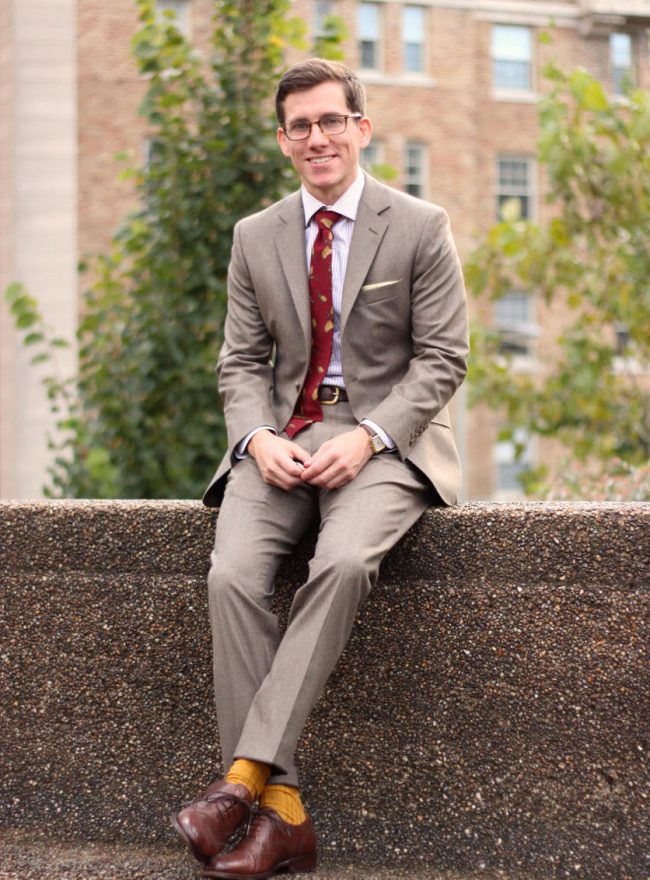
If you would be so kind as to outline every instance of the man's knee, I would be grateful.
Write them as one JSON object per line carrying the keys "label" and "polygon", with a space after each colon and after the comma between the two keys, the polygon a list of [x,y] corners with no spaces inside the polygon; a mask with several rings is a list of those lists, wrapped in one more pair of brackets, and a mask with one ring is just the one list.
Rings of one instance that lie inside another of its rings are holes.
{"label": "man's knee", "polygon": [[314,561],[314,574],[318,574],[323,581],[331,585],[340,595],[342,600],[360,604],[366,599],[376,580],[378,567],[378,563],[374,563],[370,554],[361,549],[349,545],[326,548],[320,548]]}
{"label": "man's knee", "polygon": [[251,601],[258,603],[270,600],[271,590],[261,571],[245,553],[235,559],[229,554],[221,555],[213,552],[208,578],[208,594],[210,609],[217,610],[227,604]]}

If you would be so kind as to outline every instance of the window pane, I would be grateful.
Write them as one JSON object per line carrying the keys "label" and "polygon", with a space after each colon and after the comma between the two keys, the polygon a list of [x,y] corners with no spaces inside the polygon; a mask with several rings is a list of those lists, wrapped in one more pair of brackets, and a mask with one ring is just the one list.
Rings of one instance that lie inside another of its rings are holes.
{"label": "window pane", "polygon": [[493,83],[496,88],[529,90],[532,86],[531,62],[532,58],[531,45],[531,33],[529,28],[513,26],[495,26],[492,30]]}
{"label": "window pane", "polygon": [[526,27],[510,26],[495,26],[492,30],[492,57],[508,61],[520,61],[529,62],[531,58],[531,36],[530,29]]}
{"label": "window pane", "polygon": [[528,185],[528,161],[524,159],[509,159],[499,159],[499,186],[501,190],[507,189],[513,191],[525,190]]}
{"label": "window pane", "polygon": [[406,42],[414,42],[419,43],[423,41],[424,27],[424,10],[420,7],[406,6],[403,11],[403,37]]}
{"label": "window pane", "polygon": [[631,64],[631,35],[622,33],[614,33],[610,35],[610,46],[612,65],[619,67],[629,67]]}
{"label": "window pane", "polygon": [[[517,429],[513,441],[498,441],[494,447],[494,458],[496,466],[496,476],[497,490],[516,491],[521,490],[521,484],[518,478],[531,464],[533,460],[529,437],[523,429]],[[516,459],[516,448],[519,444],[524,447],[520,458]]]}
{"label": "window pane", "polygon": [[632,78],[632,40],[629,34],[618,33],[610,34],[610,53],[612,68],[612,76],[614,92],[617,94],[622,94],[625,88],[626,82]]}
{"label": "window pane", "polygon": [[362,41],[360,45],[360,64],[362,68],[377,68],[377,58],[376,45],[374,42]]}
{"label": "window pane", "polygon": [[371,170],[373,166],[381,163],[382,161],[383,150],[381,141],[373,140],[367,147],[362,150],[361,155],[361,164],[364,169]]}
{"label": "window pane", "polygon": [[505,203],[514,199],[518,200],[520,217],[526,219],[532,216],[533,187],[532,164],[530,158],[500,157],[497,161],[497,218],[502,218],[501,208]]}
{"label": "window pane", "polygon": [[323,34],[324,28],[324,20],[333,14],[333,3],[328,0],[317,0],[314,7],[314,26],[315,34],[319,35]]}
{"label": "window pane", "polygon": [[379,12],[376,4],[361,3],[358,8],[358,31],[360,40],[378,40],[379,36]]}
{"label": "window pane", "polygon": [[531,85],[530,70],[530,64],[522,62],[495,60],[493,64],[493,78],[495,87],[507,89],[529,89]]}
{"label": "window pane", "polygon": [[533,343],[538,334],[538,330],[533,321],[533,304],[531,295],[527,293],[518,291],[512,291],[507,293],[495,302],[494,314],[495,326],[500,338],[500,350],[506,354],[518,356],[531,356]]}
{"label": "window pane", "polygon": [[404,172],[404,187],[406,192],[417,197],[423,197],[425,186],[425,147],[420,144],[410,143],[406,145],[404,157],[405,161]]}
{"label": "window pane", "polygon": [[409,72],[421,72],[423,69],[423,56],[422,45],[415,43],[406,43],[404,51],[405,51],[404,64],[405,70]]}
{"label": "window pane", "polygon": [[358,28],[359,44],[360,66],[366,69],[376,69],[379,65],[379,10],[377,4],[361,3],[358,8]]}

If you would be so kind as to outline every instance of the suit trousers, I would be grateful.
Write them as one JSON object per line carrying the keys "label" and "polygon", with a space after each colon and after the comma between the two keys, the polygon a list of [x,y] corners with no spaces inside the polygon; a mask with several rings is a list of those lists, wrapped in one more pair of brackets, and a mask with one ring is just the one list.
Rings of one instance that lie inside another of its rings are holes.
{"label": "suit trousers", "polygon": [[[238,757],[256,760],[272,766],[271,782],[299,785],[293,757],[303,726],[349,638],[356,614],[375,583],[382,558],[437,497],[428,479],[394,452],[375,455],[352,481],[334,491],[306,485],[287,491],[265,484],[252,457],[241,460],[231,470],[219,515],[208,583],[213,645],[215,697],[224,770]],[[289,555],[315,518],[320,520],[318,538],[306,581],[294,594],[286,630],[281,634],[276,616],[270,609],[274,579],[281,557]],[[347,402],[323,407],[324,419],[301,431],[294,440],[312,454],[327,439],[357,426]]]}

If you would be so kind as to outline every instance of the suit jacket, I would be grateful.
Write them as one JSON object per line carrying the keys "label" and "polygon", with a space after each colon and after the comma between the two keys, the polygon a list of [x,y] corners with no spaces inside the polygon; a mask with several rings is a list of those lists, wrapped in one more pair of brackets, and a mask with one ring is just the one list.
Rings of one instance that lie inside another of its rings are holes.
{"label": "suit jacket", "polygon": [[[437,206],[396,191],[366,176],[350,249],[342,297],[341,346],[345,385],[355,419],[371,418],[393,438],[401,458],[409,461],[429,478],[446,504],[456,503],[461,483],[460,467],[446,405],[464,377],[468,350],[467,308],[461,269],[446,213]],[[206,492],[203,503],[214,507],[220,503],[236,445],[254,428],[268,424],[281,432],[290,419],[309,366],[311,338],[304,216],[300,191],[239,222],[235,228],[228,282],[228,309],[224,340],[217,367],[228,435],[228,450]]]}

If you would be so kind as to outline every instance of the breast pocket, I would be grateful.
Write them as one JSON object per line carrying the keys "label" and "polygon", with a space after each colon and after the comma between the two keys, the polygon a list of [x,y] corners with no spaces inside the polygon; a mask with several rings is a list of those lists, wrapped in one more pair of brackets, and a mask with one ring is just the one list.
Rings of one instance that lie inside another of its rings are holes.
{"label": "breast pocket", "polygon": [[358,300],[360,304],[374,304],[395,297],[400,290],[402,278],[388,280],[368,283],[362,286]]}

